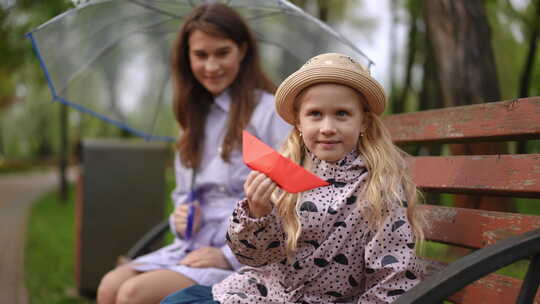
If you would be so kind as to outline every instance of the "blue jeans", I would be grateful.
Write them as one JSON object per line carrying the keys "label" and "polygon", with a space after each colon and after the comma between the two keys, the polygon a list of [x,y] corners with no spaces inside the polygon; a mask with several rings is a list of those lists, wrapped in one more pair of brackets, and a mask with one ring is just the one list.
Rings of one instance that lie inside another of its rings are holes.
{"label": "blue jeans", "polygon": [[194,285],[174,293],[168,296],[160,302],[163,304],[219,304],[219,302],[213,300],[212,290],[212,286]]}

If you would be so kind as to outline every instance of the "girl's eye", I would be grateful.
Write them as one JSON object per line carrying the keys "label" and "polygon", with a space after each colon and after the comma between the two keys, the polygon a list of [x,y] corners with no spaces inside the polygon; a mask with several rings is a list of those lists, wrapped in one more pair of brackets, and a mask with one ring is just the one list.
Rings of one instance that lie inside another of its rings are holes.
{"label": "girl's eye", "polygon": [[348,116],[349,114],[349,112],[344,110],[339,110],[341,111],[337,111],[336,114],[336,115],[341,117]]}
{"label": "girl's eye", "polygon": [[217,53],[217,57],[223,58],[227,56],[229,53],[228,51],[224,51],[226,52],[221,52]]}
{"label": "girl's eye", "polygon": [[320,111],[316,111],[315,110],[308,112],[308,116],[317,117],[321,116],[321,112]]}
{"label": "girl's eye", "polygon": [[207,56],[207,54],[205,53],[195,53],[195,56],[200,59],[205,59]]}

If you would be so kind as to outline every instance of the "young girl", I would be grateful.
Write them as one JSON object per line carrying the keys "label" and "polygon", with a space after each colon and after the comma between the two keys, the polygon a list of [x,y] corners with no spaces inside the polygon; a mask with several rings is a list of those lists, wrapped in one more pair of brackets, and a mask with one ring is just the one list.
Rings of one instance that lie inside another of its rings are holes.
{"label": "young girl", "polygon": [[226,303],[389,303],[419,282],[422,270],[415,254],[415,245],[423,239],[419,215],[415,209],[416,189],[408,176],[404,154],[393,143],[379,116],[385,109],[385,95],[382,88],[363,67],[348,56],[332,53],[314,57],[282,83],[276,94],[276,106],[278,114],[294,127],[284,147],[283,154],[328,182],[330,186],[313,189],[298,195],[284,192],[262,173],[252,171],[243,185],[247,198],[239,202],[232,215],[227,237],[229,245],[240,261],[248,266],[209,289],[201,286],[193,287],[191,296],[198,294],[191,302],[186,300],[190,290],[167,297],[164,303],[205,303],[203,299]]}

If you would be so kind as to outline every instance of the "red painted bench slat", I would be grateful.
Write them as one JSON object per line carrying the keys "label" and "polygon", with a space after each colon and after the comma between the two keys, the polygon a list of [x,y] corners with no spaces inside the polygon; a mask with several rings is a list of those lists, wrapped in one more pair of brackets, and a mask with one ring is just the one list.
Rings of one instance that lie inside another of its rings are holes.
{"label": "red painted bench slat", "polygon": [[540,97],[533,97],[525,99],[520,99],[448,108],[387,116],[383,120],[392,135],[393,141],[397,144],[432,142],[459,142],[482,141],[496,141],[540,138]]}
{"label": "red painted bench slat", "polygon": [[[383,120],[396,144],[450,143],[487,142],[532,139],[540,139],[540,97],[527,98],[424,111],[386,116]],[[505,155],[449,156],[410,157],[411,176],[420,189],[426,192],[539,198],[540,194],[540,154],[528,154],[524,155],[509,154]],[[527,215],[523,214],[427,205],[421,205],[430,225],[426,231],[426,238],[431,241],[475,250],[490,246],[503,239],[540,228],[540,216]],[[455,303],[515,303],[522,284],[522,280],[492,273],[466,286],[448,299]],[[429,271],[444,271],[444,264],[426,258]],[[538,292],[534,302],[540,304],[540,298]]]}
{"label": "red painted bench slat", "polygon": [[422,190],[434,192],[497,195],[524,197],[540,197],[540,154],[528,154],[524,155],[497,155],[475,156],[427,157],[417,157],[411,158],[411,168],[413,179]]}
{"label": "red painted bench slat", "polygon": [[500,240],[532,230],[540,227],[540,216],[470,209],[429,205],[421,205],[420,208],[424,209],[429,226],[426,232],[426,239],[442,243],[476,249],[481,248],[491,245]]}
{"label": "red painted bench slat", "polygon": [[[455,294],[449,297],[449,300],[458,304],[464,303],[487,304],[500,304],[515,303],[519,293],[522,284],[522,280],[517,279],[506,276],[495,274],[491,274],[474,282]],[[538,292],[533,303],[537,304],[540,303],[540,295]]]}
{"label": "red painted bench slat", "polygon": [[[515,303],[519,293],[523,280],[494,273],[493,273],[479,279],[448,298],[449,301],[458,304],[472,303],[477,304],[499,304]],[[426,264],[431,272],[444,269],[449,263],[434,260],[427,258],[423,258],[423,260]],[[540,290],[536,295],[533,303],[540,304]]]}

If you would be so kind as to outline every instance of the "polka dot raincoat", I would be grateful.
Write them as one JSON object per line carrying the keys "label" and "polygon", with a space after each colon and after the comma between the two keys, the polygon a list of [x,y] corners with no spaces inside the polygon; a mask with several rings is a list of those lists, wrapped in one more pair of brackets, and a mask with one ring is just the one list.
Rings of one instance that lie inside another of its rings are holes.
{"label": "polka dot raincoat", "polygon": [[386,210],[384,222],[378,230],[371,230],[368,221],[357,206],[357,201],[362,202],[359,196],[368,176],[368,172],[360,156],[354,150],[337,163],[328,163],[310,155],[314,164],[312,171],[320,177],[328,181],[331,185],[304,192],[297,206],[302,228],[298,250],[288,259],[284,248],[285,238],[280,218],[275,209],[267,216],[257,219],[249,217],[247,201],[243,200],[239,202],[231,218],[227,236],[227,242],[241,263],[249,265],[213,287],[214,300],[224,303],[389,303],[419,282],[423,270],[414,250],[415,244],[412,228],[407,218],[407,202],[397,202]]}

